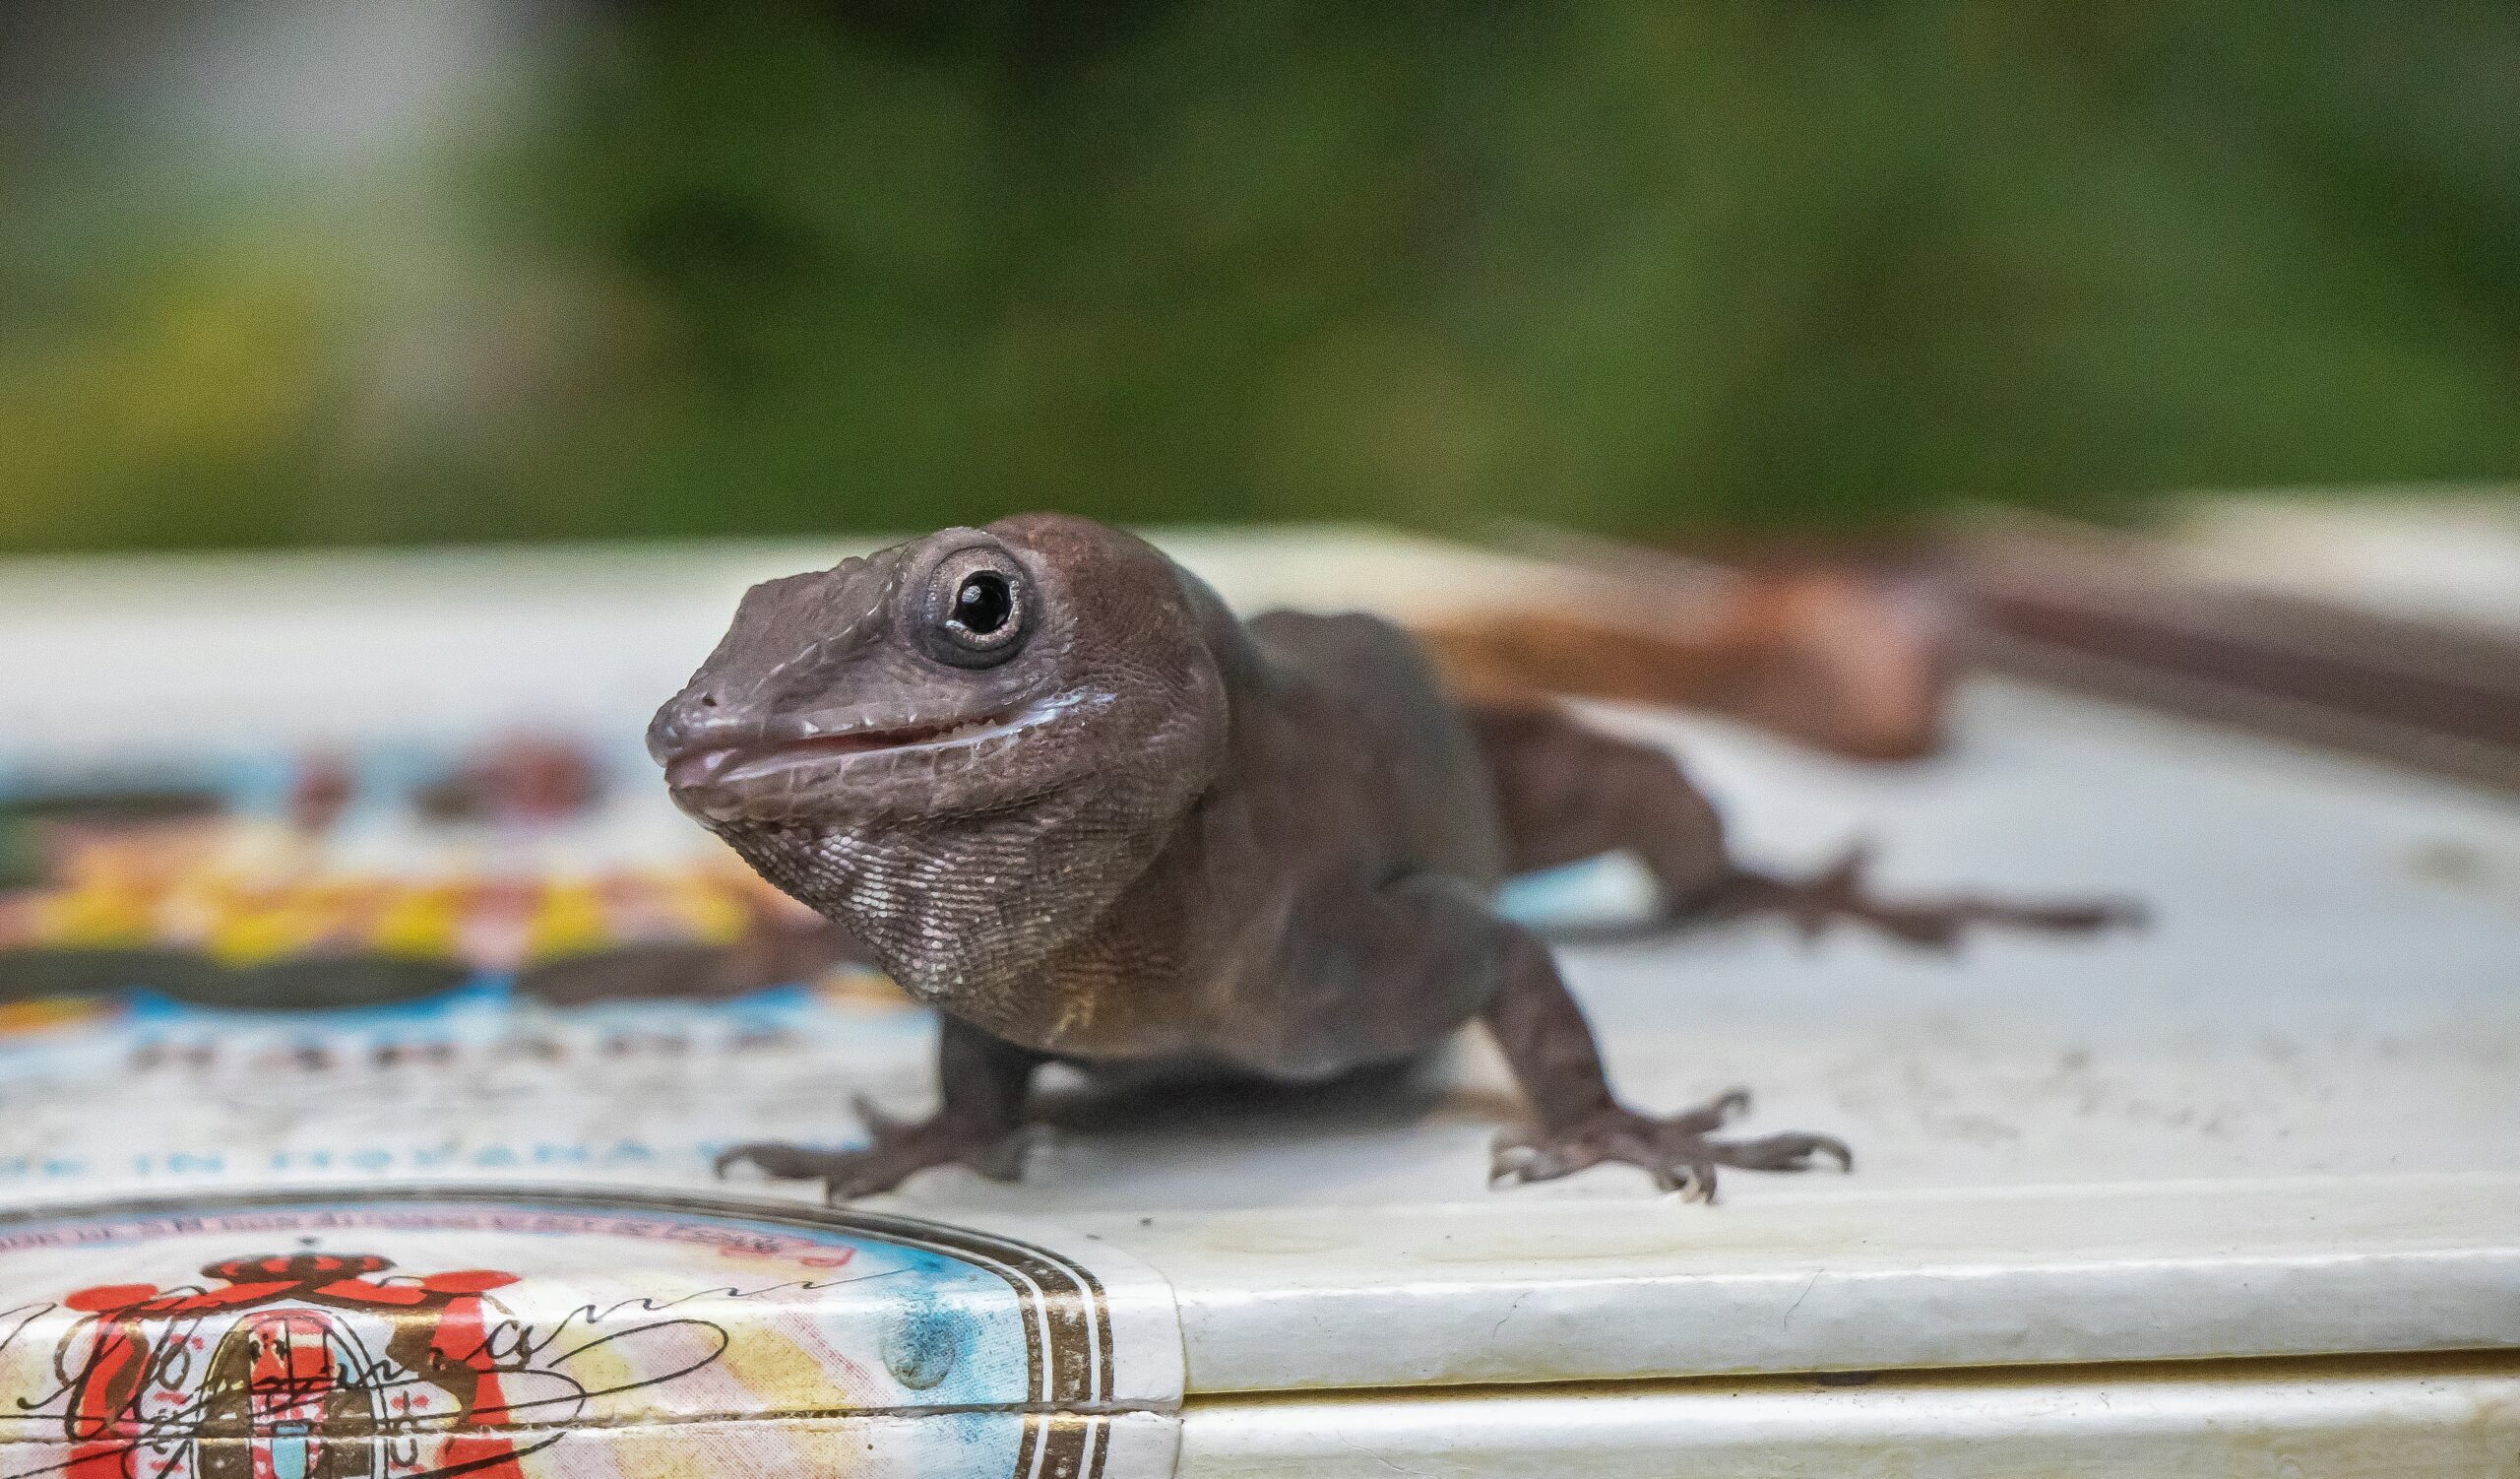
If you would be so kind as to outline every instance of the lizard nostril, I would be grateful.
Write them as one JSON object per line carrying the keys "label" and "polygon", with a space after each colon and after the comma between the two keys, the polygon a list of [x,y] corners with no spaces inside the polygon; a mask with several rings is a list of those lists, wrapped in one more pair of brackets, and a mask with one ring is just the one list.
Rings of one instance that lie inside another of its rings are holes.
{"label": "lizard nostril", "polygon": [[697,703],[699,707],[706,709],[713,709],[718,707],[719,702],[714,692],[704,691],[698,698]]}

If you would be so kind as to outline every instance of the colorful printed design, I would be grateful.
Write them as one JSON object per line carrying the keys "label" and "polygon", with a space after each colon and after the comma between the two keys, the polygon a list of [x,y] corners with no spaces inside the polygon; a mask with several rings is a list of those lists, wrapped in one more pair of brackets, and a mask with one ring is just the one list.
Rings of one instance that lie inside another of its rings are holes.
{"label": "colorful printed design", "polygon": [[976,1479],[1117,1479],[1167,1470],[1179,1370],[1123,1374],[1110,1297],[1093,1271],[1031,1243],[914,1219],[790,1205],[587,1192],[534,1196],[484,1189],[381,1190],[323,1199],[278,1193],[20,1213],[1,1219],[0,1438],[5,1479],[550,1479],[651,1472],[803,1472]]}
{"label": "colorful printed design", "polygon": [[668,804],[644,762],[545,740],[509,740],[457,762],[390,755],[210,760],[112,775],[14,771],[0,764],[0,995],[97,993],[137,987],[203,1001],[267,1006],[415,997],[485,978],[508,978],[529,995],[561,1001],[665,994],[709,998],[811,979],[853,952],[844,934],[776,890]]}
{"label": "colorful printed design", "polygon": [[91,1195],[214,1182],[509,1175],[695,1180],[727,1142],[761,1136],[847,1133],[830,1105],[928,1056],[929,1016],[854,953],[845,933],[783,896],[671,805],[630,730],[626,748],[505,740],[463,752],[383,744],[341,756],[233,753],[36,762],[0,753],[0,1117],[13,1130],[0,1155],[0,1189],[92,1187]]}
{"label": "colorful printed design", "polygon": [[[378,1254],[302,1254],[218,1260],[200,1269],[215,1287],[113,1284],[75,1290],[60,1301],[67,1310],[90,1313],[58,1350],[73,1479],[122,1479],[135,1452],[173,1428],[187,1428],[197,1441],[173,1446],[173,1461],[148,1469],[162,1479],[344,1479],[384,1472],[517,1479],[516,1447],[501,1429],[522,1412],[505,1397],[482,1295],[518,1280],[505,1271],[464,1270],[389,1282],[376,1279],[394,1264]],[[379,1465],[385,1438],[399,1428],[413,1429],[397,1460]],[[454,1430],[423,1434],[418,1426],[443,1414]]]}

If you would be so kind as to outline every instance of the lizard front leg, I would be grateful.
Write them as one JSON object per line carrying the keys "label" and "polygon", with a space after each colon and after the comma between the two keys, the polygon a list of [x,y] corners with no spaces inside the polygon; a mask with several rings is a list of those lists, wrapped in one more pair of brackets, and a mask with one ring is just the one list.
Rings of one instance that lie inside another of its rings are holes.
{"label": "lizard front leg", "polygon": [[828,1204],[893,1190],[914,1173],[931,1167],[959,1163],[991,1180],[1011,1182],[1019,1178],[1024,1147],[1024,1113],[1034,1073],[1043,1059],[948,1016],[941,1019],[938,1061],[941,1105],[928,1119],[908,1123],[891,1120],[860,1095],[852,1103],[872,1141],[860,1149],[831,1151],[778,1142],[750,1142],[731,1147],[716,1157],[715,1170],[722,1177],[734,1166],[749,1163],[776,1180],[821,1180]]}
{"label": "lizard front leg", "polygon": [[1685,1191],[1692,1199],[1713,1200],[1718,1165],[1764,1171],[1800,1171],[1824,1155],[1852,1171],[1853,1155],[1842,1141],[1823,1135],[1795,1132],[1741,1140],[1716,1139],[1709,1133],[1748,1104],[1747,1092],[1736,1089],[1679,1115],[1658,1118],[1630,1109],[1613,1097],[1590,1028],[1540,941],[1516,927],[1503,928],[1502,983],[1483,1014],[1484,1020],[1532,1107],[1533,1123],[1498,1136],[1490,1182],[1512,1184],[1550,1180],[1607,1161],[1645,1169],[1663,1190]]}
{"label": "lizard front leg", "polygon": [[[1655,1118],[1620,1104],[1609,1087],[1592,1033],[1540,937],[1490,913],[1474,889],[1439,875],[1414,875],[1376,889],[1334,891],[1311,901],[1292,932],[1294,948],[1280,957],[1278,975],[1292,995],[1268,1015],[1273,1020],[1310,1019],[1320,1030],[1312,1045],[1319,1059],[1344,1052],[1350,1064],[1391,1060],[1439,1040],[1473,1017],[1484,1020],[1530,1104],[1531,1123],[1498,1137],[1490,1184],[1549,1181],[1606,1161],[1638,1165],[1664,1189],[1711,1198],[1718,1165],[1781,1172],[1805,1169],[1819,1155],[1852,1169],[1850,1150],[1835,1138],[1804,1133],[1727,1141],[1711,1134],[1748,1102],[1738,1089],[1672,1118]],[[1345,1003],[1344,1011],[1292,1010],[1293,1003]]]}

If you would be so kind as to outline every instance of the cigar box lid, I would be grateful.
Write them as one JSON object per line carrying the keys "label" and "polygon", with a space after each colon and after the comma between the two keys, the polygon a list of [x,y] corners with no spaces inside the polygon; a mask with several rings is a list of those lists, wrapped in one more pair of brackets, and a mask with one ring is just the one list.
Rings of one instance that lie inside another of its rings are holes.
{"label": "cigar box lid", "polygon": [[[1516,1111],[1501,1065],[1475,1038],[1416,1074],[1310,1093],[1107,1097],[1057,1084],[1024,1183],[1003,1187],[952,1169],[827,1218],[805,1189],[710,1176],[713,1155],[739,1139],[850,1140],[851,1091],[907,1114],[927,1096],[932,1020],[862,972],[709,1002],[537,990],[529,946],[440,932],[444,958],[506,948],[511,966],[324,1013],[262,1010],[253,992],[102,990],[12,1003],[0,1039],[0,1197],[30,1221],[205,1220],[223,1198],[291,1198],[301,1218],[393,1207],[602,1206],[569,1234],[359,1222],[268,1240],[164,1241],[128,1274],[0,1239],[0,1295],[24,1310],[102,1285],[223,1287],[203,1266],[320,1250],[394,1260],[375,1280],[486,1270],[518,1277],[484,1296],[568,1312],[590,1302],[682,1297],[723,1253],[618,1231],[623,1224],[744,1227],[776,1249],[834,1246],[898,1275],[797,1295],[763,1341],[825,1345],[868,1383],[860,1398],[815,1410],[809,1369],[762,1402],[802,1422],[927,1420],[1171,1433],[1182,1403],[1251,1394],[2511,1348],[2520,1336],[2520,1004],[2506,988],[2520,931],[2520,809],[2498,799],[2035,689],[1985,681],[1965,686],[1954,756],[1889,771],[1826,761],[1714,721],[1603,709],[1603,723],[1680,745],[1753,859],[1815,866],[1856,833],[1878,838],[1885,886],[2139,895],[2154,905],[2148,932],[2082,943],[1986,938],[1947,961],[1842,934],[1805,945],[1781,930],[1565,947],[1561,956],[1631,1100],[1669,1109],[1742,1082],[1759,1096],[1741,1129],[1819,1128],[1855,1143],[1855,1176],[1727,1177],[1718,1207],[1678,1203],[1614,1169],[1506,1193],[1483,1189],[1487,1140]],[[489,693],[572,693],[599,734],[679,678],[745,579],[831,559],[785,548],[694,555],[686,587],[648,554],[635,582],[599,553],[383,580],[410,609],[374,622],[412,685],[451,696],[486,662]],[[1008,1240],[1100,1283],[1113,1301],[1112,1376],[1084,1397],[1013,1401],[1013,1368],[957,1355],[1007,1383],[969,1403],[903,1399],[884,1342],[934,1286],[987,1306],[975,1331],[1021,1329],[1019,1290],[906,1241]],[[489,870],[540,880],[530,918],[582,944],[629,925],[583,907],[607,868],[716,888],[625,744],[602,751],[608,801],[571,828],[430,846],[372,811],[344,833],[366,872]],[[119,732],[94,716],[0,764],[0,787],[58,783],[66,763],[126,767],[150,740],[160,787],[209,786],[259,817],[284,802],[272,740],[207,721],[194,756],[167,753],[168,725]],[[1403,568],[1360,588],[1460,590],[1491,557],[1323,535],[1247,545],[1190,542],[1233,599],[1299,584],[1286,570]],[[409,788],[448,737],[387,728],[361,700],[307,735],[352,756],[360,786]],[[1632,908],[1637,879],[1611,865],[1521,883],[1508,906],[1557,921]],[[591,1409],[697,1430],[734,1420],[723,1371],[672,1394],[608,1394]],[[237,636],[356,620],[317,583],[237,616]],[[334,716],[369,677],[352,656],[307,650],[292,675]],[[218,603],[208,602],[185,678],[217,697]],[[83,638],[135,682],[116,606]],[[553,631],[539,654],[474,640],[530,620]],[[614,646],[625,586],[656,624]],[[31,615],[0,622],[0,655],[38,645]],[[487,699],[471,711],[475,735],[515,717]],[[238,946],[222,964],[248,973],[277,959]],[[602,1280],[638,1268],[655,1293]],[[706,934],[709,906],[670,927]]]}

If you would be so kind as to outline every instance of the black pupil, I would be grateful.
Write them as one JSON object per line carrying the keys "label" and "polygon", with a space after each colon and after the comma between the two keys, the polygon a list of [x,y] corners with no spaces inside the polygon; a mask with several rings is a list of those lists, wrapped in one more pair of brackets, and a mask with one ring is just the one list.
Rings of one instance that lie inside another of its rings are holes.
{"label": "black pupil", "polygon": [[976,635],[987,636],[1004,627],[1012,613],[1013,602],[1011,590],[1005,577],[993,571],[980,571],[968,576],[957,591],[952,622]]}

